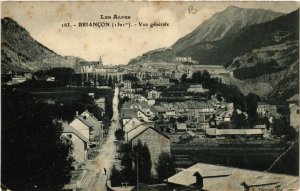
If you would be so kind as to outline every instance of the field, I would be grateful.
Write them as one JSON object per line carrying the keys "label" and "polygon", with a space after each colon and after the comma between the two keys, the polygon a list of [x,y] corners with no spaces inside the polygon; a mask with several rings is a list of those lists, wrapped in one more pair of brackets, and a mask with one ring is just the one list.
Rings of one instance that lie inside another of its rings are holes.
{"label": "field", "polygon": [[100,97],[112,97],[113,93],[113,89],[101,89],[90,87],[57,87],[53,88],[38,88],[30,89],[29,92],[30,94],[34,95],[34,97],[41,99],[48,99],[62,101],[72,101],[80,99],[81,95],[83,94],[94,93],[95,95],[95,99],[99,98]]}

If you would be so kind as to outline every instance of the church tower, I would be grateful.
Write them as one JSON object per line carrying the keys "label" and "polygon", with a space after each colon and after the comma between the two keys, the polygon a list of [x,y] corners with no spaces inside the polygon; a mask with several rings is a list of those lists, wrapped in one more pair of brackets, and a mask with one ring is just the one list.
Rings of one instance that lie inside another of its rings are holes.
{"label": "church tower", "polygon": [[103,64],[101,56],[100,55],[98,66],[99,69],[103,69]]}

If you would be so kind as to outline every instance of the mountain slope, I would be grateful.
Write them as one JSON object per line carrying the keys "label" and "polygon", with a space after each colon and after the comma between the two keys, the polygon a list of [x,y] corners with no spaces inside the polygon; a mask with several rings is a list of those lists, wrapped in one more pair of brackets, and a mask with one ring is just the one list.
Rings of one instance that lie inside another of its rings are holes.
{"label": "mountain slope", "polygon": [[41,69],[45,69],[53,67],[73,67],[76,61],[73,61],[81,58],[65,57],[61,56],[44,46],[31,37],[28,31],[22,27],[15,21],[10,18],[5,18],[1,19],[1,25],[2,29],[1,34],[1,66],[2,72],[9,70],[33,71]]}
{"label": "mountain slope", "polygon": [[145,53],[142,55],[137,57],[130,60],[128,64],[130,65],[139,64],[157,63],[166,63],[171,62],[175,59],[175,55],[173,49],[171,48],[159,48],[161,49],[156,49]]}
{"label": "mountain slope", "polygon": [[[225,60],[227,69],[233,72],[233,77],[230,78],[230,83],[238,86],[242,92],[246,94],[250,92],[254,92],[260,95],[279,100],[284,100],[299,91],[299,9],[285,16],[280,17],[274,20],[264,24],[250,26],[242,30],[238,33],[229,37],[225,37],[218,45],[215,49],[221,59]],[[234,47],[235,51],[231,51]],[[222,55],[227,54],[226,57]],[[223,54],[220,52],[226,52]]]}
{"label": "mountain slope", "polygon": [[223,11],[215,14],[189,34],[181,38],[172,46],[176,53],[177,53],[185,49],[190,47],[195,44],[202,42],[207,42],[219,40],[223,38],[227,35],[232,34],[236,32],[243,27],[266,22],[274,19],[284,14],[275,12],[269,10],[257,9],[248,9],[231,6]]}

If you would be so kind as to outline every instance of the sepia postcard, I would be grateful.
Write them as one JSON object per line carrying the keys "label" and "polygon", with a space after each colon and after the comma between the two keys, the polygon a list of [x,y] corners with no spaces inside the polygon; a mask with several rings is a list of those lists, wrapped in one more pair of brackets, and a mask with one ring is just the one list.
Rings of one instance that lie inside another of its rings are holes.
{"label": "sepia postcard", "polygon": [[294,1],[89,1],[1,1],[1,190],[6,191],[229,191],[299,191],[299,122],[299,2]]}

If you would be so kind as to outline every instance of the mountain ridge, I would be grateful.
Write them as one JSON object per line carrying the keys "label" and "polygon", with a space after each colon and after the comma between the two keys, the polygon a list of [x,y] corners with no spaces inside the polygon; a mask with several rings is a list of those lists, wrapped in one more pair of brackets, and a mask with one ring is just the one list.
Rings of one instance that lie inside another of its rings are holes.
{"label": "mountain ridge", "polygon": [[42,69],[48,69],[54,67],[69,67],[73,68],[77,61],[84,59],[70,56],[62,56],[58,54],[33,38],[27,30],[16,21],[9,17],[5,17],[1,19],[1,26],[2,30],[1,35],[2,42],[1,43],[1,67],[2,73],[12,70],[21,71],[34,71]]}
{"label": "mountain ridge", "polygon": [[184,49],[200,42],[208,42],[213,41],[220,40],[229,34],[233,34],[243,27],[266,22],[274,19],[285,14],[280,13],[269,10],[262,9],[244,8],[240,8],[236,6],[228,6],[225,10],[216,13],[197,27],[190,33],[182,37],[175,42],[172,46],[176,53]]}

